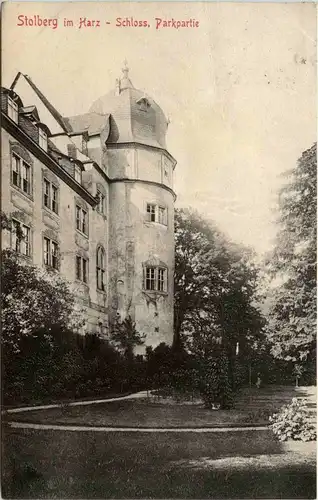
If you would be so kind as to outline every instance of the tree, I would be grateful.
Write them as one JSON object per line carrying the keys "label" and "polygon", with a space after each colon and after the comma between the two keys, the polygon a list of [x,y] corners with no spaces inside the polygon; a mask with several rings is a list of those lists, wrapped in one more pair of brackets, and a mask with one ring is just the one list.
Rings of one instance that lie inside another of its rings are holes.
{"label": "tree", "polygon": [[[311,148],[304,152],[293,169],[286,173],[286,182],[279,194],[279,230],[275,247],[268,264],[268,271],[271,279],[270,284],[271,303],[269,309],[267,334],[275,357],[301,365],[315,360],[316,336],[316,249],[317,233],[316,229],[317,163],[317,147],[315,143]],[[300,369],[295,367],[296,377],[299,377]]]}
{"label": "tree", "polygon": [[194,349],[202,349],[205,344],[204,338],[205,334],[210,338],[213,330],[213,338],[221,339],[224,344],[229,343],[236,347],[236,342],[241,342],[241,349],[251,336],[254,338],[261,331],[263,320],[256,303],[258,270],[253,260],[253,255],[250,250],[230,242],[225,237],[213,224],[206,221],[194,210],[177,210],[175,215],[176,225],[175,231],[176,243],[175,268],[175,311],[174,342],[177,346],[182,342],[185,332],[189,332]]}
{"label": "tree", "polygon": [[81,318],[75,314],[73,295],[65,281],[55,272],[44,273],[34,266],[29,265],[18,257],[16,253],[9,250],[2,250],[2,292],[1,297],[2,319],[2,369],[4,396],[6,402],[37,400],[67,393],[74,393],[80,377],[82,359],[74,341],[73,327],[82,325]]}
{"label": "tree", "polygon": [[[175,315],[174,346],[177,350],[183,343],[198,359],[208,359],[219,354],[220,362],[226,356],[228,363],[228,374],[232,387],[234,387],[235,371],[235,364],[237,360],[237,346],[239,345],[241,359],[261,335],[264,321],[256,303],[258,271],[253,259],[253,255],[250,250],[230,242],[213,224],[206,221],[196,212],[188,210],[176,210],[175,296]],[[217,345],[223,345],[219,350]]]}
{"label": "tree", "polygon": [[117,315],[111,332],[111,339],[115,344],[123,353],[126,360],[130,362],[133,361],[134,355],[134,348],[137,346],[143,345],[145,336],[144,334],[140,334],[136,329],[136,325],[130,316],[122,320],[121,320],[119,315]]}
{"label": "tree", "polygon": [[16,253],[9,250],[2,250],[2,292],[1,297],[2,319],[2,342],[5,347],[16,353],[21,352],[21,343],[24,337],[42,334],[49,339],[53,332],[69,330],[71,326],[79,326],[82,320],[75,312],[75,304],[74,297],[66,281],[56,272],[44,272],[35,266],[27,265],[19,259]]}

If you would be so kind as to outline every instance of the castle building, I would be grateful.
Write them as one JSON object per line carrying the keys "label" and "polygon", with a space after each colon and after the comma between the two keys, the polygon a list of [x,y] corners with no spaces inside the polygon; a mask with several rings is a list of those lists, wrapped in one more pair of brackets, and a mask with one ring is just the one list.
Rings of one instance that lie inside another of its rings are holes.
{"label": "castle building", "polygon": [[[117,80],[114,89],[94,102],[87,113],[64,118],[45,97],[29,76],[18,73],[10,89],[3,88],[1,96],[2,134],[2,211],[12,216],[13,230],[2,237],[3,247],[12,247],[28,263],[57,271],[68,280],[86,317],[86,331],[108,335],[109,326],[117,315],[123,319],[129,316],[134,320],[138,331],[146,335],[145,345],[157,346],[161,341],[171,344],[173,336],[174,219],[173,173],[176,162],[167,150],[165,141],[168,123],[164,113],[152,98],[134,87],[129,77],[128,68],[124,66],[122,78]],[[22,239],[17,237],[18,226],[24,235]]]}

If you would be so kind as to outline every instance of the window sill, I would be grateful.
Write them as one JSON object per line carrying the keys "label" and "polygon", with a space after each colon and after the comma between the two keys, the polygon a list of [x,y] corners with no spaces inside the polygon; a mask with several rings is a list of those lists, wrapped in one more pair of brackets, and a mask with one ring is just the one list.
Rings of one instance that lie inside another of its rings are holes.
{"label": "window sill", "polygon": [[142,291],[142,292],[151,296],[159,295],[164,296],[168,296],[168,292],[167,291],[151,290],[147,290],[143,288]]}
{"label": "window sill", "polygon": [[54,217],[58,220],[59,220],[59,213],[55,212],[48,207],[47,208],[44,204],[42,207],[42,208],[47,214]]}
{"label": "window sill", "polygon": [[159,227],[167,229],[169,225],[158,222],[154,221],[144,221],[144,223],[146,226],[150,226],[150,227],[152,226]]}
{"label": "window sill", "polygon": [[27,261],[28,263],[32,263],[33,259],[32,255],[26,255],[22,253],[20,253],[16,251],[14,251],[11,247],[11,249],[18,257],[20,259]]}
{"label": "window sill", "polygon": [[29,194],[24,191],[20,188],[11,182],[11,187],[15,189],[18,192],[24,196],[29,200],[34,201],[33,196],[33,194]]}
{"label": "window sill", "polygon": [[56,272],[56,273],[60,272],[60,269],[58,268],[56,268],[46,264],[44,264],[44,268],[49,272]]}
{"label": "window sill", "polygon": [[87,288],[89,288],[89,284],[88,283],[83,281],[76,278],[75,281],[76,284],[81,285]]}

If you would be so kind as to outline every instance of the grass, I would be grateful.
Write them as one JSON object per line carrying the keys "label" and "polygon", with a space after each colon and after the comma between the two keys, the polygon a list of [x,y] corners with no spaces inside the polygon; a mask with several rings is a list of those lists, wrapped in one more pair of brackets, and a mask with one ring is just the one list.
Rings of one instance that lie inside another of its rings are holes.
{"label": "grass", "polygon": [[[29,422],[105,426],[164,427],[190,427],[236,425],[243,423],[250,424],[249,412],[233,410],[209,410],[197,405],[188,405],[156,403],[145,400],[125,400],[113,402],[95,404],[88,406],[65,406],[58,408],[20,413],[9,415],[10,420]],[[268,415],[260,413],[257,417],[259,423],[268,423]]]}
{"label": "grass", "polygon": [[211,434],[181,433],[170,434],[73,432],[20,430],[7,429],[3,428],[3,467],[2,494],[4,498],[203,498],[315,498],[315,443],[298,443],[297,447],[276,442],[269,431],[248,431]]}
{"label": "grass", "polygon": [[230,426],[258,424],[263,425],[268,423],[268,417],[278,410],[283,404],[290,403],[293,397],[305,397],[308,401],[308,405],[314,420],[316,408],[316,388],[312,387],[301,388],[297,390],[293,387],[279,386],[268,386],[259,390],[252,388],[245,388],[238,396],[235,402],[235,410],[217,411],[204,409],[203,404],[191,404],[191,401],[177,403],[172,398],[168,399],[155,397],[135,400],[125,400],[106,403],[100,403],[87,406],[70,406],[66,403],[59,408],[19,413],[12,415],[8,414],[6,418],[27,422],[104,426],[166,427]]}

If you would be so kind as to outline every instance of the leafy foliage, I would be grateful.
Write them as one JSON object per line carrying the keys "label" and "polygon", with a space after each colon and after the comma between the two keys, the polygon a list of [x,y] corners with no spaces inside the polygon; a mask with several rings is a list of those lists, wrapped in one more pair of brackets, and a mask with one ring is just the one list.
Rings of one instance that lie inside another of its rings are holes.
{"label": "leafy foliage", "polygon": [[20,352],[24,337],[41,335],[50,340],[53,331],[62,330],[67,330],[72,326],[81,326],[82,318],[75,313],[75,304],[73,295],[69,288],[67,282],[56,272],[43,272],[35,266],[27,265],[17,257],[15,253],[9,250],[2,250],[2,293],[1,297],[2,319],[2,344],[14,353]]}
{"label": "leafy foliage", "polygon": [[111,333],[111,339],[115,344],[123,353],[127,360],[132,360],[134,355],[134,347],[139,346],[144,344],[145,335],[139,333],[136,329],[136,325],[130,316],[121,320],[120,316],[117,314]]}
{"label": "leafy foliage", "polygon": [[[188,209],[176,210],[175,217],[175,306],[174,348],[179,349],[183,346],[199,360],[209,360],[206,366],[206,384],[209,378],[223,375],[221,368],[223,358],[227,360],[227,375],[231,389],[235,389],[237,369],[237,347],[239,344],[240,358],[242,362],[252,356],[253,352],[258,349],[263,337],[262,331],[264,320],[257,305],[257,288],[258,270],[254,262],[253,255],[250,250],[232,243],[211,223],[206,221],[195,211]],[[222,354],[213,368],[210,364],[211,353],[220,351],[220,344]]]}
{"label": "leafy foliage", "polygon": [[309,441],[316,440],[316,431],[314,426],[311,422],[309,417],[308,410],[304,401],[293,397],[291,404],[282,407],[280,411],[269,418],[271,429],[280,441],[285,441],[289,439],[305,441]]}
{"label": "leafy foliage", "polygon": [[[117,349],[106,340],[92,334],[82,335],[75,332],[84,326],[82,314],[76,305],[75,298],[66,281],[55,271],[44,271],[27,263],[14,252],[10,250],[2,250],[2,294],[1,298],[2,316],[2,330],[3,392],[5,404],[79,397],[125,391],[141,387],[145,378],[143,364],[136,361],[133,355],[133,346],[143,342],[130,318],[121,323],[114,337],[120,347]],[[3,230],[11,231],[11,218],[5,214],[1,214],[1,226]]]}
{"label": "leafy foliage", "polygon": [[209,408],[213,408],[228,409],[232,407],[233,401],[233,388],[229,376],[229,361],[224,350],[219,350],[221,351],[205,360],[201,364],[198,374],[198,383],[201,394],[206,407]]}
{"label": "leafy foliage", "polygon": [[271,304],[267,332],[268,338],[272,346],[272,353],[278,358],[288,360],[302,364],[311,357],[315,359],[316,317],[316,247],[317,233],[316,229],[317,161],[317,149],[316,145],[303,153],[295,168],[287,173],[287,182],[281,190],[279,198],[279,218],[280,228],[275,249],[269,263],[269,272],[272,279],[271,284]]}
{"label": "leafy foliage", "polygon": [[254,263],[252,253],[247,249],[229,242],[213,224],[207,222],[195,211],[182,209],[176,211],[175,222],[176,248],[175,271],[175,342],[179,343],[183,333],[190,333],[190,340],[194,350],[204,351],[205,341],[204,336],[210,338],[213,331],[213,336],[233,345],[240,340],[243,344],[249,341],[251,335],[254,339],[260,332],[262,325],[262,318],[255,302],[257,287],[258,270]]}

